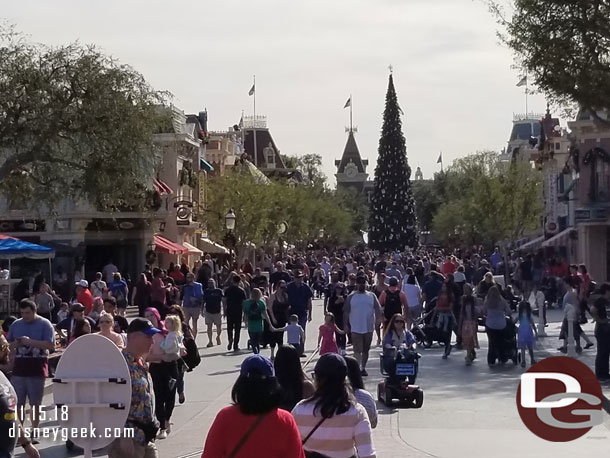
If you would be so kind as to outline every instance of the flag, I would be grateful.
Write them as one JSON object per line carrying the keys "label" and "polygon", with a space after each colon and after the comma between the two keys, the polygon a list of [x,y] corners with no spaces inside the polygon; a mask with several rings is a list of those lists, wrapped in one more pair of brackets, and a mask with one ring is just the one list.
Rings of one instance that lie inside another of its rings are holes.
{"label": "flag", "polygon": [[255,93],[255,83],[254,83],[249,92],[249,96],[253,96]]}
{"label": "flag", "polygon": [[241,130],[243,127],[243,112],[242,114],[238,125]]}
{"label": "flag", "polygon": [[437,165],[438,163],[442,164],[443,160],[442,162],[442,153],[441,151],[437,160]]}
{"label": "flag", "polygon": [[344,106],[344,109],[350,107],[351,105],[351,96],[350,96]]}
{"label": "flag", "polygon": [[524,76],[518,83],[516,86],[519,87],[526,86],[528,82],[527,80],[527,76]]}

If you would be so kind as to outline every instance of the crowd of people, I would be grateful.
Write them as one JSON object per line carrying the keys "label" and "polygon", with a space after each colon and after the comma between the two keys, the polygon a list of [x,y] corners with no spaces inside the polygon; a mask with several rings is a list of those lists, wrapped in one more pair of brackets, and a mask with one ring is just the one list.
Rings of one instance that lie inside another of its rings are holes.
{"label": "crowd of people", "polygon": [[[454,349],[464,350],[465,363],[470,366],[477,357],[479,324],[484,325],[489,340],[487,364],[503,364],[516,354],[524,367],[527,355],[534,364],[537,328],[533,315],[538,312],[545,323],[547,307],[563,307],[565,316],[561,331],[561,351],[566,351],[568,323],[572,322],[577,351],[594,345],[581,328],[589,313],[596,322],[595,334],[597,341],[596,375],[601,379],[609,379],[610,327],[607,317],[610,294],[608,283],[597,289],[585,266],[568,265],[561,259],[544,259],[541,254],[502,256],[497,249],[488,258],[479,252],[463,253],[432,250],[382,255],[363,250],[332,253],[320,252],[273,259],[266,256],[254,266],[248,259],[242,265],[216,262],[208,256],[193,265],[170,265],[168,269],[146,266],[133,285],[124,280],[112,261],[90,281],[78,278],[71,293],[65,288],[58,294],[40,277],[19,297],[20,319],[9,317],[3,323],[6,340],[1,342],[0,367],[9,376],[16,392],[19,407],[30,403],[33,427],[36,423],[36,408],[41,404],[45,379],[49,374],[48,353],[69,345],[84,334],[97,332],[111,340],[123,352],[132,376],[133,398],[127,424],[138,432],[133,440],[116,440],[109,456],[155,456],[154,439],[165,439],[171,432],[171,418],[176,401],[185,403],[185,374],[198,365],[200,357],[195,340],[199,330],[199,317],[203,317],[208,348],[223,345],[222,324],[226,319],[226,349],[238,354],[243,326],[247,331],[249,348],[254,355],[244,361],[232,394],[234,405],[219,412],[206,441],[203,457],[235,455],[236,451],[260,448],[266,431],[284,431],[267,456],[302,456],[375,456],[370,433],[378,421],[372,396],[363,389],[369,355],[374,342],[386,353],[402,345],[413,347],[423,334],[442,344],[446,360]],[[317,345],[320,356],[311,381],[303,372],[299,359],[304,356],[306,330],[312,319],[312,299],[324,298],[324,321],[318,325]],[[20,438],[29,456],[38,456],[33,442]],[[125,310],[132,305],[140,317],[128,321]],[[328,429],[341,427],[345,434],[329,439]],[[259,353],[269,346],[270,359]],[[512,335],[517,344],[506,346]],[[354,357],[346,356],[350,345]],[[235,431],[243,431],[243,441]]]}

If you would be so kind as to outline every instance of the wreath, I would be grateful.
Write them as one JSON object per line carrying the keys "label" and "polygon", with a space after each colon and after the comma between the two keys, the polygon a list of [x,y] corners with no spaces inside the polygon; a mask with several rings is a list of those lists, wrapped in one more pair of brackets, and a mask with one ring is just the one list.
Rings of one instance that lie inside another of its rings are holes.
{"label": "wreath", "polygon": [[594,160],[600,159],[604,162],[610,162],[610,155],[603,149],[599,147],[595,147],[586,153],[583,159],[583,165],[587,165],[591,164]]}

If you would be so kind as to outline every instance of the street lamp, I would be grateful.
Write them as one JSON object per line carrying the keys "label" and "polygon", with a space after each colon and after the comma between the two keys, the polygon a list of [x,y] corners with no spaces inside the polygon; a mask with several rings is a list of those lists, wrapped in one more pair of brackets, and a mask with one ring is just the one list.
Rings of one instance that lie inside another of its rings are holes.
{"label": "street lamp", "polygon": [[318,236],[319,239],[323,239],[325,234],[325,232],[324,228],[320,228]]}
{"label": "street lamp", "polygon": [[430,232],[429,230],[425,230],[420,232],[420,235],[424,236],[424,245],[427,245],[427,241],[429,234],[430,236]]}
{"label": "street lamp", "polygon": [[278,223],[277,230],[279,236],[278,241],[279,241],[280,259],[283,259],[283,243],[282,236],[286,233],[288,229],[288,224],[284,221],[280,221],[282,222]]}
{"label": "street lamp", "polygon": [[233,209],[231,208],[227,214],[225,216],[225,225],[226,229],[230,232],[234,230],[235,228],[236,220],[236,216]]}

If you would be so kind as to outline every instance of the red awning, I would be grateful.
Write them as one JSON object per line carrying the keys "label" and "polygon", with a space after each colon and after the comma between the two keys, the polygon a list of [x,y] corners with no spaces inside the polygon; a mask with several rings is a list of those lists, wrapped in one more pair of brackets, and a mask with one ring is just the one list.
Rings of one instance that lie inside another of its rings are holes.
{"label": "red awning", "polygon": [[168,194],[172,194],[173,192],[172,188],[170,187],[164,182],[154,177],[153,182],[153,186],[156,192],[160,195]]}
{"label": "red awning", "polygon": [[173,242],[161,236],[155,235],[154,238],[154,242],[156,246],[155,251],[168,253],[171,254],[180,254],[187,253],[188,249],[181,245]]}

